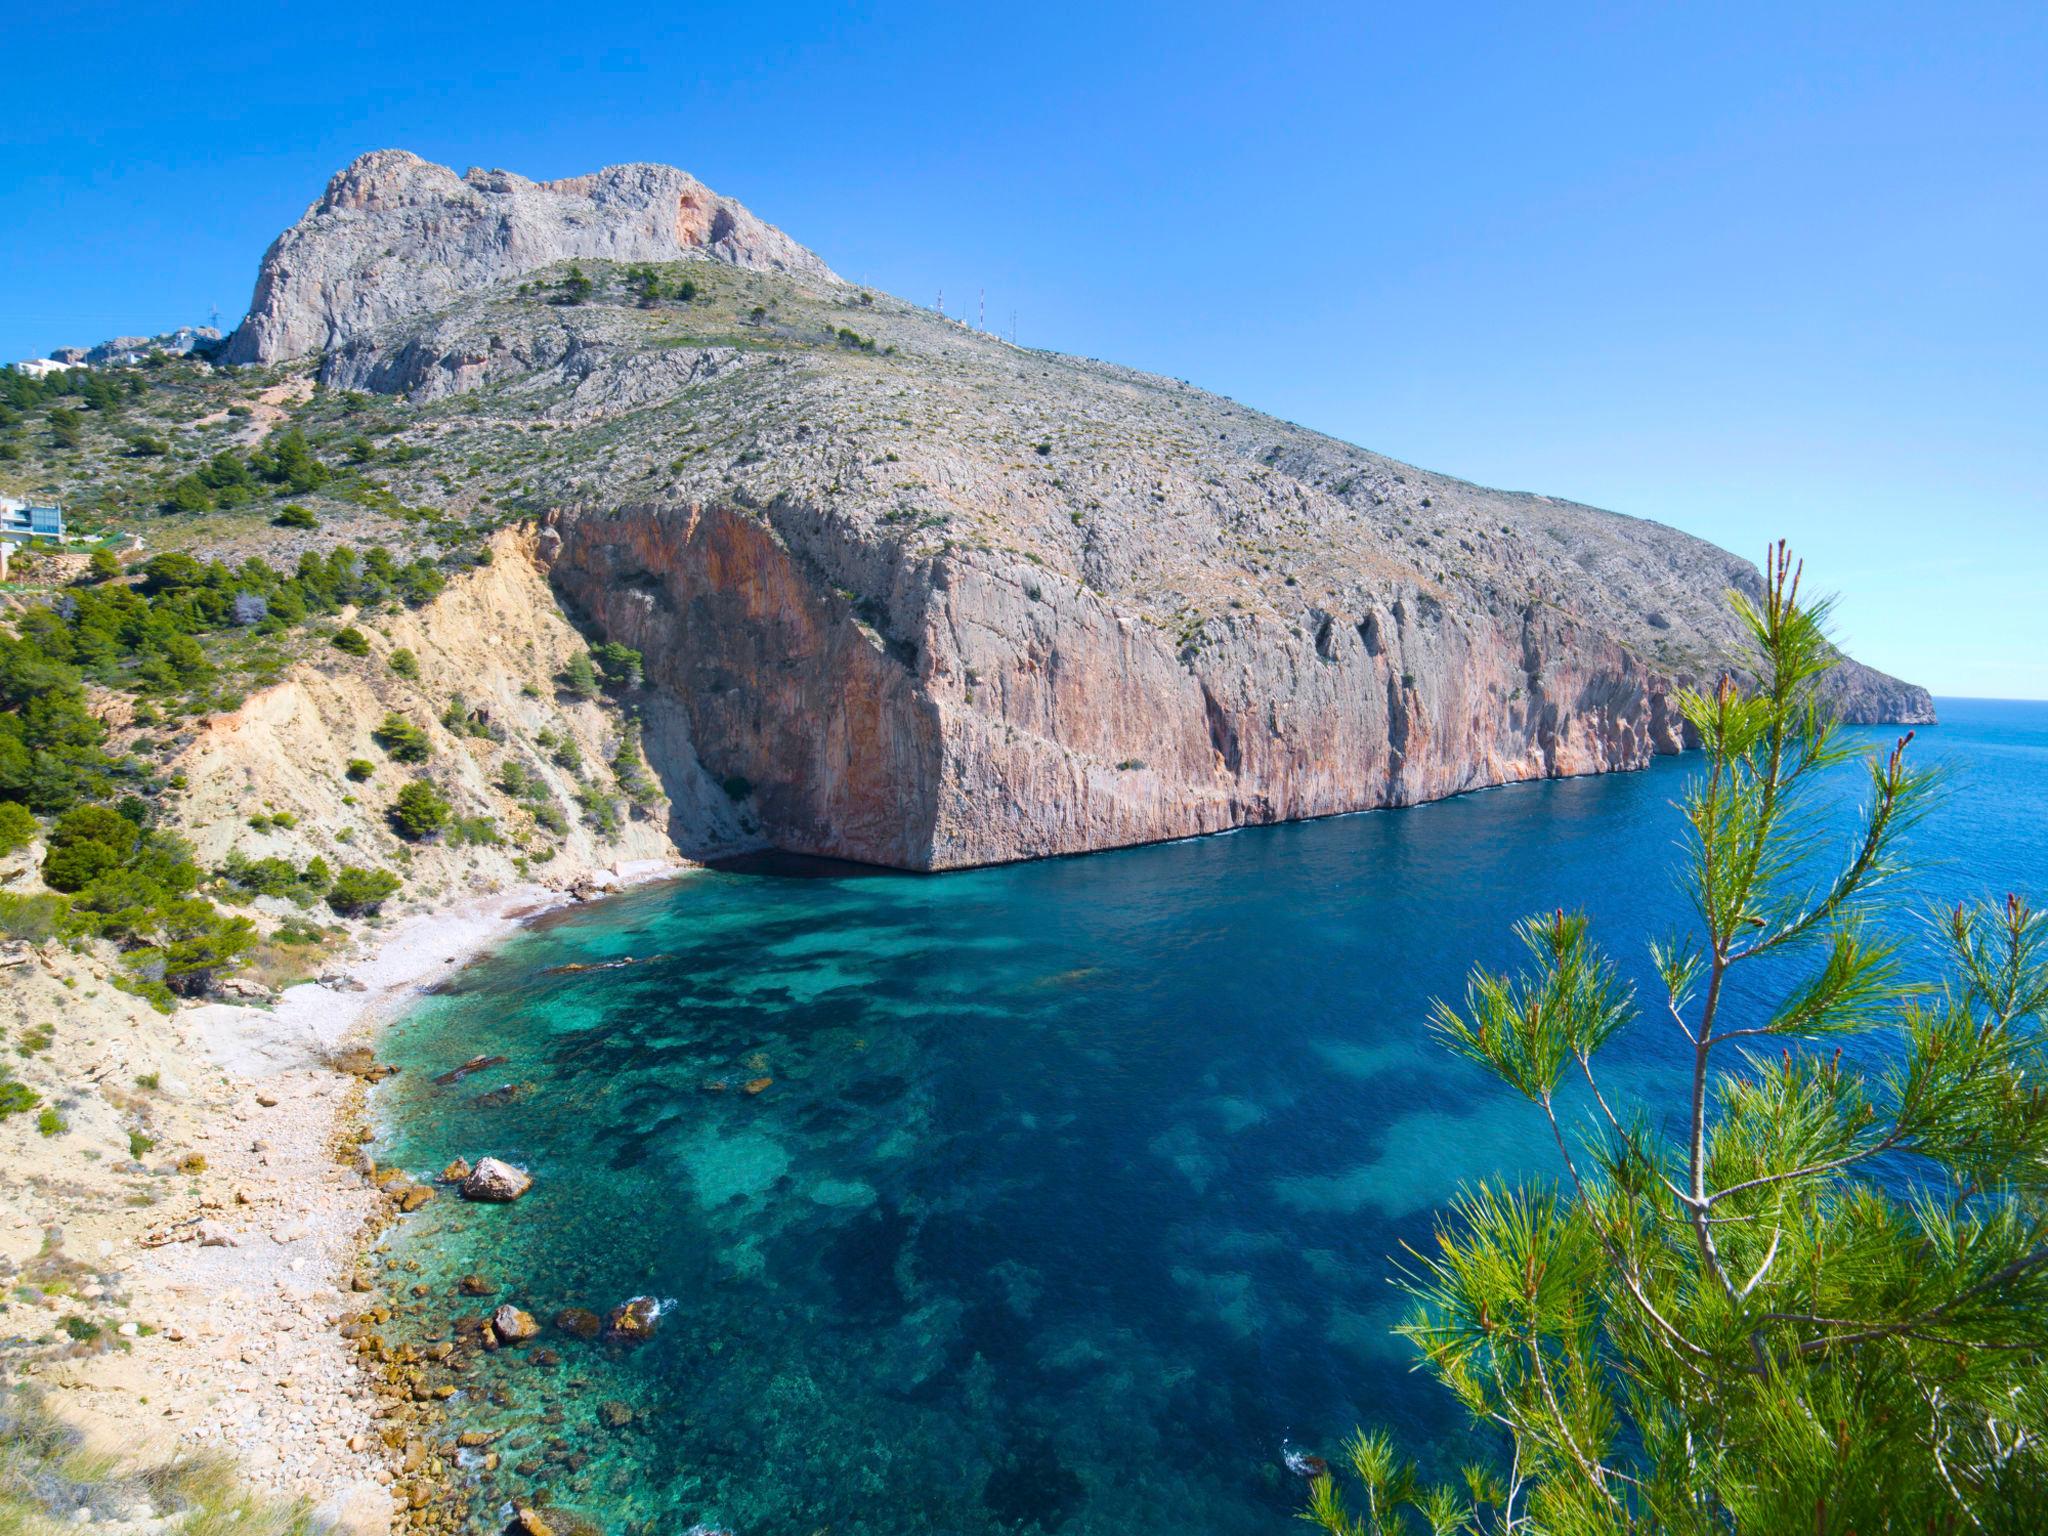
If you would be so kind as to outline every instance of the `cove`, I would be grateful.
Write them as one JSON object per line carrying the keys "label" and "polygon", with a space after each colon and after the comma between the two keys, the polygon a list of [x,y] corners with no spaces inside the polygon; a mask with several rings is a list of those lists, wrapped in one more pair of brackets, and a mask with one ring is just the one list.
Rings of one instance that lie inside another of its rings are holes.
{"label": "cove", "polygon": [[[1423,1026],[1431,996],[1456,994],[1473,962],[1510,963],[1517,916],[1580,905],[1647,994],[1643,945],[1687,916],[1671,874],[1689,758],[1635,774],[1519,786],[1432,805],[1049,862],[926,877],[763,859],[552,916],[422,1000],[382,1044],[402,1072],[378,1090],[379,1158],[426,1178],[452,1158],[493,1154],[531,1168],[537,1187],[513,1207],[435,1200],[389,1239],[429,1298],[390,1330],[395,1339],[445,1337],[452,1318],[510,1301],[540,1317],[652,1295],[665,1307],[654,1339],[632,1349],[561,1333],[477,1360],[450,1406],[450,1428],[494,1433],[495,1472],[477,1471],[476,1527],[497,1529],[504,1500],[538,1487],[606,1532],[681,1532],[698,1522],[744,1535],[1059,1531],[1089,1536],[1290,1530],[1303,1485],[1280,1465],[1283,1441],[1331,1454],[1356,1423],[1390,1426],[1409,1452],[1451,1468],[1472,1448],[1460,1411],[1389,1331],[1403,1312],[1395,1268],[1461,1181],[1549,1175],[1554,1155],[1539,1116],[1434,1044]],[[1915,746],[1956,766],[1949,803],[1921,837],[1933,864],[1915,889],[1928,900],[2048,885],[2048,707],[1944,701],[1944,723]],[[1673,1080],[1683,1039],[1651,1010],[1608,1077],[1622,1095]],[[444,1088],[433,1076],[486,1052],[508,1064]],[[471,1271],[497,1288],[483,1301],[453,1294]]]}

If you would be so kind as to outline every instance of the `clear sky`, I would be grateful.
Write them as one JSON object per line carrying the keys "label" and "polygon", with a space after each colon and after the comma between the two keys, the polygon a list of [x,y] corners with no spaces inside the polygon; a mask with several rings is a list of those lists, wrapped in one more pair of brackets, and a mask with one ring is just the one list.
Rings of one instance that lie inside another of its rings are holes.
{"label": "clear sky", "polygon": [[1016,312],[1019,340],[1155,369],[1429,468],[1659,518],[1753,556],[1782,533],[1843,596],[1843,638],[1861,657],[1945,693],[2048,698],[2048,5],[2027,4],[1227,5],[843,6],[359,5],[78,5],[39,0],[0,17],[11,93],[0,123],[0,360],[242,312],[262,248],[350,157],[379,146],[549,178],[634,159],[677,163],[781,225],[847,275],[958,313],[984,287],[992,325]]}

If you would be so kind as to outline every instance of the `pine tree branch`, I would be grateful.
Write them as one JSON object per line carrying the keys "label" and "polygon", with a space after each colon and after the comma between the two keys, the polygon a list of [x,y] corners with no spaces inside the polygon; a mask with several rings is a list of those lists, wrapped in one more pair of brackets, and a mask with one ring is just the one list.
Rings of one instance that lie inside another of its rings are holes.
{"label": "pine tree branch", "polygon": [[[1712,1359],[1709,1352],[1688,1338],[1657,1309],[1644,1293],[1639,1272],[1622,1249],[1618,1248],[1596,1220],[1593,1226],[1604,1252],[1622,1279],[1625,1287],[1638,1305],[1672,1342],[1703,1360]],[[1590,1214],[1593,1208],[1581,1176],[1566,1143],[1548,1095],[1539,1100],[1552,1129],[1554,1138],[1573,1184],[1580,1204]],[[1697,1366],[1681,1358],[1681,1362],[1703,1381],[1707,1379]]]}
{"label": "pine tree branch", "polygon": [[1813,1176],[1846,1167],[1893,1149],[1902,1144],[1907,1138],[1903,1130],[1895,1129],[1878,1142],[1838,1158],[1793,1169],[1777,1171],[1722,1188],[1704,1196],[1701,1206],[1703,1210],[1730,1196],[1773,1184]]}
{"label": "pine tree branch", "polygon": [[[1803,1314],[1766,1313],[1764,1320],[1798,1322],[1821,1327],[1847,1327],[1856,1331],[1801,1342],[1796,1349],[1804,1356],[1830,1348],[1890,1337],[1907,1336],[1974,1349],[1995,1349],[2001,1346],[1924,1334],[1923,1328],[1981,1294],[2001,1287],[2048,1264],[2048,1247],[2042,1247],[2013,1261],[1954,1296],[1910,1318],[1882,1324],[1854,1319],[1839,1319]],[[2031,1343],[2010,1347],[2031,1349],[2039,1346]]]}

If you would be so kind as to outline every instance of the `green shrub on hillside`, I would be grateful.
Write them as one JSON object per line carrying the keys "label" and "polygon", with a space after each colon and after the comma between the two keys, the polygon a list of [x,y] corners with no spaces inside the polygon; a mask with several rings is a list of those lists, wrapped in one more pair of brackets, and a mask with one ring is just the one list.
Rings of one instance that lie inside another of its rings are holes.
{"label": "green shrub on hillside", "polygon": [[10,801],[0,802],[0,854],[15,852],[29,845],[37,836],[39,828],[35,817],[21,804]]}
{"label": "green shrub on hillside", "polygon": [[306,906],[329,890],[333,877],[325,861],[317,855],[299,867],[280,857],[271,856],[252,860],[237,850],[230,853],[217,872],[233,898],[245,900],[255,896],[281,897]]}
{"label": "green shrub on hillside", "polygon": [[388,871],[345,865],[334,879],[327,893],[328,904],[341,916],[373,916],[386,900],[400,889],[400,880]]}
{"label": "green shrub on hillside", "polygon": [[401,647],[393,651],[387,659],[387,663],[394,674],[409,680],[416,680],[419,674],[418,663],[414,652],[407,648]]}
{"label": "green shrub on hillside", "polygon": [[419,779],[406,784],[399,792],[391,809],[391,821],[400,835],[412,841],[423,841],[435,836],[448,824],[452,813],[451,805],[429,780]]}
{"label": "green shrub on hillside", "polygon": [[432,754],[431,743],[424,730],[399,714],[388,713],[373,732],[372,737],[394,761],[409,764],[424,763]]}
{"label": "green shrub on hillside", "polygon": [[356,657],[365,657],[371,652],[368,640],[361,630],[353,626],[347,626],[336,633],[332,640],[333,647],[345,654]]}
{"label": "green shrub on hillside", "polygon": [[579,651],[572,657],[558,678],[562,692],[575,699],[586,700],[596,697],[600,685],[591,655],[588,651]]}
{"label": "green shrub on hillside", "polygon": [[602,676],[606,688],[621,690],[636,688],[641,684],[644,668],[644,659],[642,653],[617,642],[605,642],[593,648],[590,654]]}

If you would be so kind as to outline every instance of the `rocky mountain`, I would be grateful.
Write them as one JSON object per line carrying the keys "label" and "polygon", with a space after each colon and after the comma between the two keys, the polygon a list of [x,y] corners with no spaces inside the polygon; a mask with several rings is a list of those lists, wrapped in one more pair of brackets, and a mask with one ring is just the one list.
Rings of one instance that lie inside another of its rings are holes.
{"label": "rocky mountain", "polygon": [[[1489,490],[1366,452],[1167,378],[1025,348],[839,280],[814,256],[677,170],[634,165],[554,184],[444,169],[390,151],[355,162],[265,258],[253,307],[228,352],[243,361],[309,360],[328,384],[410,397],[415,488],[445,497],[481,480],[496,488],[485,512],[542,516],[541,552],[561,600],[592,634],[646,653],[650,761],[676,782],[721,783],[765,838],[785,848],[923,870],[1055,854],[1433,798],[1511,780],[1632,768],[1687,745],[1671,691],[1743,666],[1747,650],[1725,594],[1758,589],[1753,565],[1675,529],[1541,496]],[[1841,711],[1859,721],[1932,719],[1926,692],[1845,660],[1833,683]]]}
{"label": "rocky mountain", "polygon": [[270,363],[334,347],[385,323],[562,260],[663,261],[696,256],[828,284],[838,281],[819,259],[736,203],[672,167],[644,164],[609,167],[593,175],[539,183],[504,171],[470,170],[462,176],[403,150],[366,153],[333,177],[322,196],[266,253],[248,316],[231,338],[222,359],[230,363]]}

